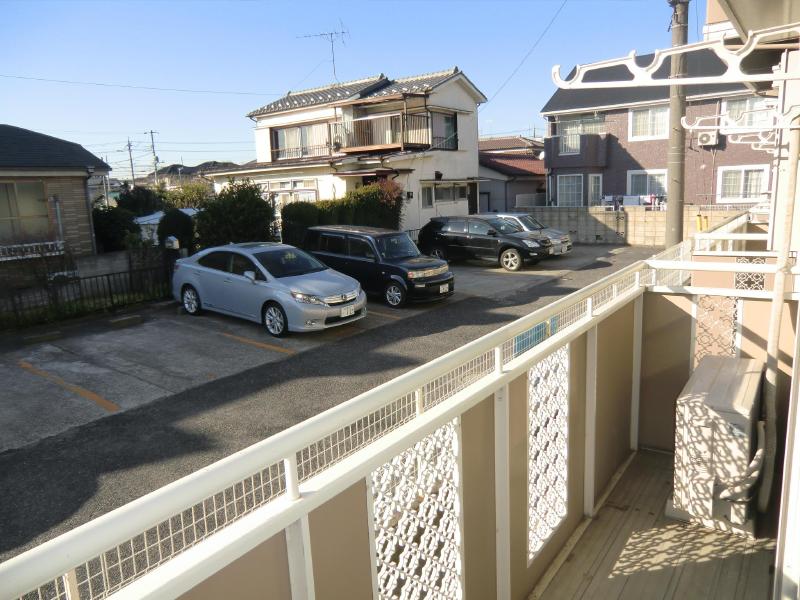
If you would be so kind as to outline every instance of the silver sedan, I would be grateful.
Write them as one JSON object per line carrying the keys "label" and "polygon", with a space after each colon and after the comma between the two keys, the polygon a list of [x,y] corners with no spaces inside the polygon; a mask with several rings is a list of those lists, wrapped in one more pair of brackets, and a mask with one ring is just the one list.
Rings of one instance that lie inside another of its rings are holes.
{"label": "silver sedan", "polygon": [[292,246],[274,243],[253,242],[216,247],[204,250],[190,257],[176,261],[172,284],[174,298],[182,304],[187,313],[195,315],[206,309],[262,323],[271,335],[278,337],[289,331],[296,332],[320,330],[354,321],[366,317],[366,296],[355,279],[331,269],[310,255]]}

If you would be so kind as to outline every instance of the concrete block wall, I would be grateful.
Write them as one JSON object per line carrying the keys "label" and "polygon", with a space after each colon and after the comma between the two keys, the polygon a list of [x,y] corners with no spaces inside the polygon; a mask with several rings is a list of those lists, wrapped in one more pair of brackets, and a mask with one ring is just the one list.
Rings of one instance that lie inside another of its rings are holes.
{"label": "concrete block wall", "polygon": [[[575,243],[598,244],[622,244],[652,246],[663,246],[665,242],[666,212],[645,210],[645,207],[626,207],[619,211],[611,211],[601,207],[572,207],[568,208],[550,207],[532,207],[525,210],[547,226],[568,232]],[[719,210],[715,207],[707,208],[696,206],[685,206],[684,211],[684,237],[688,237],[696,233],[696,214],[708,217],[708,227],[712,228],[723,221],[739,213],[734,210]]]}

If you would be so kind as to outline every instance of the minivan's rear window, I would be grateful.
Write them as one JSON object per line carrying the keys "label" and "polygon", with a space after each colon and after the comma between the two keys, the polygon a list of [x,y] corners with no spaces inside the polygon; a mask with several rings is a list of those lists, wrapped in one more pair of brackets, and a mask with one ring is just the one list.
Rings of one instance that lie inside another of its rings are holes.
{"label": "minivan's rear window", "polygon": [[319,251],[345,255],[347,254],[346,243],[345,237],[342,235],[332,235],[323,233],[320,237],[318,247]]}
{"label": "minivan's rear window", "polygon": [[296,248],[286,248],[284,249],[272,250],[255,254],[255,258],[262,264],[273,277],[279,278],[296,276],[326,270],[326,266],[312,256]]}

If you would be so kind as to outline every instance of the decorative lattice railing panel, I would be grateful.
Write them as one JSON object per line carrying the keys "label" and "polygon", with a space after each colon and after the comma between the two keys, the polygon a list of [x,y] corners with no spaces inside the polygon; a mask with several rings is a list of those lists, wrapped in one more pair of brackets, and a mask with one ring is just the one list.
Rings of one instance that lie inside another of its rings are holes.
{"label": "decorative lattice railing panel", "polygon": [[696,366],[704,356],[737,356],[737,337],[739,317],[739,302],[737,297],[704,295],[698,296],[696,310],[694,356],[692,365]]}
{"label": "decorative lattice railing panel", "polygon": [[528,561],[532,560],[563,520],[567,511],[569,372],[569,349],[565,345],[534,365],[528,372],[528,552]]}
{"label": "decorative lattice railing panel", "polygon": [[443,426],[372,473],[372,493],[374,505],[374,526],[379,597],[385,599],[420,600],[425,599],[460,599],[463,595],[461,576],[462,570],[459,485],[457,422],[453,421]]}
{"label": "decorative lattice railing panel", "polygon": [[[737,272],[735,275],[735,289],[746,290],[765,290],[765,273],[757,273]],[[758,264],[763,265],[767,263],[765,257],[740,257],[735,258],[737,263],[752,264]]]}

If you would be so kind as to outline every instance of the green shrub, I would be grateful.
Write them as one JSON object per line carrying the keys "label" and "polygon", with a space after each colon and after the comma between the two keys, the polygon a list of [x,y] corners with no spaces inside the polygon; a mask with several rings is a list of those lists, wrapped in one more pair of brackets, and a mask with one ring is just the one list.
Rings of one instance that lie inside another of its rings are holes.
{"label": "green shrub", "polygon": [[164,242],[167,237],[173,236],[178,239],[181,248],[187,248],[190,254],[193,252],[194,242],[194,223],[193,218],[177,208],[173,208],[166,211],[157,228],[157,233],[160,246],[164,246]]}
{"label": "green shrub", "polygon": [[198,245],[202,248],[239,242],[268,241],[271,237],[271,228],[274,217],[273,203],[264,199],[260,188],[249,180],[239,182],[231,181],[216,197],[206,202],[204,208],[195,218]]}
{"label": "green shrub", "polygon": [[135,215],[130,211],[117,207],[102,208],[93,208],[92,214],[95,237],[99,252],[108,252],[126,249],[126,237],[130,234],[139,235],[140,231],[139,225],[134,222]]}
{"label": "green shrub", "polygon": [[164,201],[166,205],[175,208],[200,208],[213,198],[213,191],[208,185],[201,182],[187,182],[179,188],[166,191]]}
{"label": "green shrub", "polygon": [[159,193],[148,188],[138,186],[122,192],[117,201],[117,206],[134,214],[134,216],[145,216],[164,209],[165,204],[163,196]]}
{"label": "green shrub", "polygon": [[281,221],[283,241],[289,244],[298,244],[302,242],[306,228],[317,224],[322,225],[343,224],[371,226],[399,230],[401,223],[401,216],[403,203],[401,187],[391,181],[386,180],[362,187],[347,193],[343,199],[314,202],[298,202],[289,204],[283,208]]}

